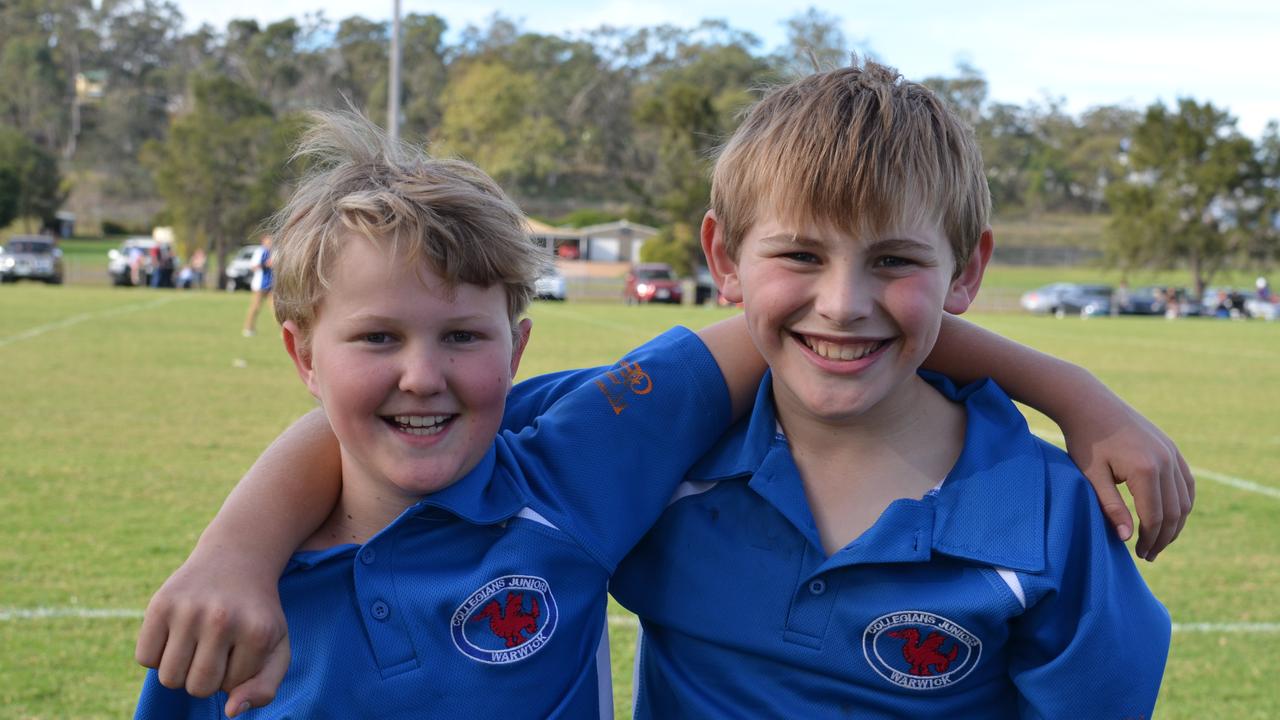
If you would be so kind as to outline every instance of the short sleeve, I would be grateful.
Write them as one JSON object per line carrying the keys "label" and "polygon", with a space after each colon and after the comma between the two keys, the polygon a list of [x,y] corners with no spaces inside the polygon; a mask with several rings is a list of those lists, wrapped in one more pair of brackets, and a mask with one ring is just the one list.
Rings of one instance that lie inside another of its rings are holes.
{"label": "short sleeve", "polygon": [[1049,567],[1045,577],[1027,577],[1029,608],[1014,622],[1010,642],[1010,673],[1020,695],[1020,716],[1027,718],[1151,718],[1169,649],[1171,626],[1167,610],[1157,601],[1141,577],[1125,545],[1110,533],[1087,481],[1078,476],[1065,483],[1056,477],[1048,515],[1048,547]]}
{"label": "short sleeve", "polygon": [[574,390],[592,382],[609,368],[607,367],[562,371],[536,376],[518,383],[512,389],[508,396],[501,428],[517,432],[533,423],[536,418],[547,411],[553,404]]}
{"label": "short sleeve", "polygon": [[[516,469],[543,513],[554,525],[573,537],[610,572],[657,519],[686,470],[708,450],[727,426],[730,418],[730,403],[723,376],[709,350],[694,333],[677,327],[626,355],[618,364],[599,371],[584,384],[580,375],[561,376],[560,383],[577,384],[521,432],[504,432],[498,443],[500,462]],[[566,388],[542,387],[549,396]]]}

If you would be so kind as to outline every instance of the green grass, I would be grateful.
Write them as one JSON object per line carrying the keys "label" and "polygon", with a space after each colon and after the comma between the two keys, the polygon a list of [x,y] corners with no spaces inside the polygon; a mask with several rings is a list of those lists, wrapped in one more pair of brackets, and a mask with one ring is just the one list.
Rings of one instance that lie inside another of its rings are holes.
{"label": "green grass", "polygon": [[[0,289],[0,367],[5,381],[0,413],[0,610],[46,608],[140,610],[168,572],[180,562],[235,480],[270,439],[313,404],[271,332],[246,340],[238,335],[248,300],[246,294],[159,292],[143,290],[21,284]],[[1012,314],[974,315],[982,325],[1089,367],[1177,439],[1192,465],[1278,488],[1280,323],[1145,319],[1056,320]],[[1276,523],[1280,500],[1202,479],[1194,515],[1182,538],[1154,564],[1141,564],[1144,575],[1179,623],[1280,623],[1280,527]],[[130,715],[142,675],[131,659],[137,618],[0,619],[0,718],[116,718]],[[1160,705],[1160,718],[1280,718],[1274,677],[1280,676],[1280,636],[1272,633],[1189,633],[1176,634]],[[535,332],[522,374],[610,361],[634,344],[677,322],[697,327],[724,316],[727,311],[571,303],[534,306]],[[618,717],[628,717],[634,632],[623,620],[612,627]]]}

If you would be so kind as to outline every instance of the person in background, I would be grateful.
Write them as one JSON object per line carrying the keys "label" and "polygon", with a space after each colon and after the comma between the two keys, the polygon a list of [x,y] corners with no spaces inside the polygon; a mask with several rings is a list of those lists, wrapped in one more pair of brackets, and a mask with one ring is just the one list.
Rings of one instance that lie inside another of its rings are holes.
{"label": "person in background", "polygon": [[250,288],[253,293],[242,333],[244,337],[253,337],[256,333],[256,325],[257,317],[265,301],[270,300],[273,280],[271,249],[272,239],[270,235],[264,235],[261,239],[260,248],[255,252],[253,260],[253,275]]}

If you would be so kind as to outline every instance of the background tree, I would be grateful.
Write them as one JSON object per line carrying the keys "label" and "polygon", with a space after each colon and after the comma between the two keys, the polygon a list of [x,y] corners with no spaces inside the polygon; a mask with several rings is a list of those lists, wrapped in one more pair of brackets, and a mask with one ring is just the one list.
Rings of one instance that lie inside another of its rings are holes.
{"label": "background tree", "polygon": [[1244,196],[1253,179],[1260,175],[1252,142],[1238,133],[1233,117],[1209,103],[1200,104],[1191,99],[1181,99],[1172,111],[1160,103],[1150,106],[1134,132],[1128,155],[1130,174],[1125,180],[1109,185],[1107,196],[1113,212],[1109,227],[1109,258],[1127,268],[1142,266],[1172,267],[1184,262],[1190,271],[1197,297],[1215,273],[1246,244],[1245,214],[1249,204]]}
{"label": "background tree", "polygon": [[296,118],[277,119],[269,106],[246,87],[224,76],[196,77],[192,91],[194,103],[191,113],[173,119],[166,140],[149,142],[142,157],[152,172],[177,230],[184,255],[202,246],[217,258],[220,276],[225,269],[228,253],[251,238],[253,231],[279,206],[288,150],[299,130]]}
{"label": "background tree", "polygon": [[34,232],[41,226],[52,221],[64,198],[57,159],[52,153],[33,142],[25,135],[17,130],[0,126],[0,221],[0,228],[17,218],[25,218],[27,232]]}

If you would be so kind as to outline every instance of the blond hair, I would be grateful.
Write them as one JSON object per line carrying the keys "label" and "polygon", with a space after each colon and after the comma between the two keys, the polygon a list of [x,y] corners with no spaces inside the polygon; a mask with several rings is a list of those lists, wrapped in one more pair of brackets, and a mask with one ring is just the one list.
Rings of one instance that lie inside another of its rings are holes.
{"label": "blond hair", "polygon": [[453,288],[462,283],[488,287],[501,283],[506,291],[508,312],[513,328],[527,308],[545,259],[529,239],[523,214],[491,178],[469,162],[430,158],[422,149],[392,142],[382,130],[355,112],[316,112],[295,153],[294,161],[305,160],[309,168],[290,199],[272,221],[275,317],[281,322],[293,321],[307,338],[329,282],[328,277],[344,246],[355,236],[385,245],[403,263],[423,263]]}
{"label": "blond hair", "polygon": [[711,202],[731,257],[737,258],[744,234],[768,212],[780,212],[782,222],[819,222],[850,233],[890,230],[894,225],[924,221],[937,223],[951,243],[958,273],[963,268],[989,221],[991,202],[980,153],[971,129],[924,85],[904,81],[896,70],[868,60],[860,67],[855,59],[853,66],[814,74],[771,90],[757,103],[721,151],[713,172]]}

